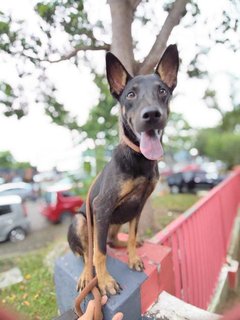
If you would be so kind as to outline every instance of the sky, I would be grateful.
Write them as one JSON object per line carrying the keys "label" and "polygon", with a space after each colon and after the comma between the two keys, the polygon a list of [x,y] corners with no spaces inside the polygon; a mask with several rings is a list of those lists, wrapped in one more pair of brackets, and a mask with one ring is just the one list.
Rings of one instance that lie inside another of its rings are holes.
{"label": "sky", "polygon": [[[187,66],[196,54],[196,42],[200,44],[211,45],[208,38],[208,33],[221,18],[221,11],[228,4],[228,0],[219,0],[217,3],[203,0],[199,0],[199,4],[202,14],[197,24],[193,27],[178,27],[174,29],[168,43],[177,43],[182,61],[178,78],[178,83],[171,106],[171,110],[182,113],[187,121],[195,128],[214,126],[219,122],[220,116],[217,111],[208,109],[202,99],[205,88],[209,86],[217,89],[219,102],[224,110],[231,110],[231,102],[229,96],[231,89],[228,75],[232,74],[237,77],[240,73],[240,54],[232,52],[221,46],[216,45],[203,59],[202,63],[206,65],[209,72],[213,77],[207,80],[189,80],[186,75]],[[20,120],[4,117],[0,112],[0,151],[10,150],[18,161],[29,161],[40,170],[48,170],[55,165],[60,169],[76,169],[79,164],[79,151],[84,150],[86,145],[75,146],[73,137],[69,131],[52,123],[43,112],[44,111],[32,101],[29,111],[29,115]],[[97,103],[98,91],[93,83],[93,78],[87,67],[82,63],[78,69],[69,62],[64,62],[50,65],[48,71],[49,76],[59,90],[58,98],[73,115],[77,115],[80,124],[84,123],[87,119],[90,108]],[[148,52],[155,40],[155,30],[159,29],[159,16],[155,15],[152,20],[152,31],[148,27],[140,29],[140,25],[137,21],[133,26],[133,34],[139,41],[136,57],[141,60]],[[0,0],[0,10],[11,11],[16,17],[27,20],[30,28],[36,28],[32,8],[33,0]],[[108,27],[110,26],[110,18],[109,9],[104,0],[98,1],[90,0],[88,5],[90,9],[90,20],[103,19]],[[0,77],[1,80],[15,81],[16,73],[15,66],[3,60]],[[33,79],[28,78],[25,84],[27,88],[30,101],[34,93]],[[161,1],[152,0],[149,12],[154,8],[155,12],[162,12]],[[95,62],[103,72],[104,54],[98,54]],[[105,37],[110,42],[110,32]],[[64,40],[59,37],[59,43]]]}

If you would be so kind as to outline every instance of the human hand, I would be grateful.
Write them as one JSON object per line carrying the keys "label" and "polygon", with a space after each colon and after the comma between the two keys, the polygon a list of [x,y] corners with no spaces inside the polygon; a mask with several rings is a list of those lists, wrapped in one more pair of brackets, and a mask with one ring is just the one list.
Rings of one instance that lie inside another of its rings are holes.
{"label": "human hand", "polygon": [[[90,300],[87,307],[86,312],[77,320],[93,320],[94,316],[95,301],[94,300]],[[121,320],[123,319],[123,315],[120,311],[113,316],[112,320]],[[106,304],[108,299],[106,295],[102,297],[101,302],[102,306]]]}

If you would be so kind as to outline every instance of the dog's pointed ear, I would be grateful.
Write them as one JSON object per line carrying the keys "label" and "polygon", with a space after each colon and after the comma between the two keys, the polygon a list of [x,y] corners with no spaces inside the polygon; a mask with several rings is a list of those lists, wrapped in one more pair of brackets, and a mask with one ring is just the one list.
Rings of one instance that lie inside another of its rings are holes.
{"label": "dog's pointed ear", "polygon": [[106,57],[106,70],[108,82],[110,86],[110,90],[113,96],[119,99],[120,96],[127,82],[132,78],[125,68],[115,55],[109,52],[107,52]]}
{"label": "dog's pointed ear", "polygon": [[157,66],[155,70],[155,73],[159,75],[162,81],[173,91],[176,86],[177,82],[177,74],[179,66],[179,59],[178,50],[176,45],[169,45],[165,51]]}

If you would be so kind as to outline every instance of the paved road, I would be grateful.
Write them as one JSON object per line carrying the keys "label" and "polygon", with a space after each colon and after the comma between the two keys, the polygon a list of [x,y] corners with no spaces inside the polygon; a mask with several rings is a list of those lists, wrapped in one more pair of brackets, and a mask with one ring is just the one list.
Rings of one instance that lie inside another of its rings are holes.
{"label": "paved road", "polygon": [[30,202],[30,201],[26,203],[27,213],[28,211],[28,217],[30,221],[31,225],[31,231],[40,230],[47,227],[50,224],[45,217],[40,214],[42,206],[43,208],[43,204],[42,200],[39,200],[35,202]]}
{"label": "paved road", "polygon": [[38,202],[27,202],[26,206],[28,210],[28,217],[30,221],[31,227],[31,233],[27,236],[25,240],[18,243],[12,243],[8,241],[0,244],[0,258],[8,256],[17,255],[40,248],[56,240],[61,238],[66,239],[67,232],[67,228],[68,228],[67,224],[60,224],[54,225],[49,222],[40,214],[40,209],[42,204],[39,200]]}

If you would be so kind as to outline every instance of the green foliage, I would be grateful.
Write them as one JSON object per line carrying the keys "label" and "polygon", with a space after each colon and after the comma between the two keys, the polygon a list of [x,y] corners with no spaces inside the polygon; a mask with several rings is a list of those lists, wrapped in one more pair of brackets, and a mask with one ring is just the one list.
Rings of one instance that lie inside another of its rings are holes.
{"label": "green foliage", "polygon": [[67,0],[69,1],[55,0],[55,1],[44,3],[45,2],[40,2],[35,6],[35,10],[46,23],[50,26],[56,28],[60,26],[70,35],[78,35],[91,30],[91,26],[88,20],[88,16],[84,10],[83,1]]}
{"label": "green foliage", "polygon": [[[86,137],[94,142],[95,146],[101,146],[105,145],[107,150],[112,150],[114,145],[116,145],[118,138],[118,130],[117,126],[118,122],[118,113],[115,106],[117,104],[109,92],[108,85],[105,76],[99,75],[95,75],[95,82],[100,90],[100,95],[99,99],[98,104],[91,109],[88,120],[82,127],[81,130],[84,134],[84,140]],[[100,152],[101,148],[98,148],[98,152]]]}
{"label": "green foliage", "polygon": [[8,151],[3,151],[1,152],[0,153],[0,168],[9,169],[24,169],[31,168],[31,167],[30,163],[26,162],[17,162],[14,158],[12,154]]}
{"label": "green foliage", "polygon": [[81,188],[75,188],[74,190],[76,195],[80,195],[83,199],[86,199],[87,195],[87,194],[92,183],[94,178],[93,177],[89,175],[90,176],[88,176],[82,181],[83,185],[82,184]]}
{"label": "green foliage", "polygon": [[87,161],[85,161],[83,165],[84,171],[84,173],[88,176],[90,176],[92,169],[91,163]]}
{"label": "green foliage", "polygon": [[11,168],[13,167],[13,163],[15,162],[13,157],[11,153],[8,151],[2,151],[4,152],[0,152],[0,168]]}
{"label": "green foliage", "polygon": [[216,129],[205,129],[201,130],[197,136],[196,142],[196,146],[201,154],[207,156],[213,160],[221,160],[227,164],[229,168],[240,163],[240,155],[239,151],[240,141],[240,134],[232,132],[226,132],[222,131],[218,128]]}
{"label": "green foliage", "polygon": [[25,113],[26,109],[26,105],[24,99],[23,99],[19,101],[19,105],[16,106],[15,102],[17,101],[19,95],[21,94],[22,88],[20,87],[13,89],[11,85],[7,83],[3,82],[1,83],[0,84],[0,91],[2,91],[2,96],[0,99],[0,105],[4,106],[4,108],[3,112],[5,116],[11,116],[15,115],[19,119],[23,117]]}
{"label": "green foliage", "polygon": [[91,109],[88,120],[81,128],[82,135],[82,139],[90,139],[93,143],[95,147],[94,150],[94,156],[96,163],[96,173],[100,172],[103,168],[108,159],[108,153],[112,151],[118,141],[118,114],[115,100],[113,98],[109,92],[108,85],[105,76],[99,75],[95,75],[95,80],[94,80],[100,91],[100,95],[99,99],[98,104]]}
{"label": "green foliage", "polygon": [[30,163],[28,162],[15,162],[13,166],[14,169],[28,169],[32,167]]}
{"label": "green foliage", "polygon": [[41,18],[42,18],[47,22],[51,24],[53,24],[54,20],[55,11],[56,11],[57,2],[52,2],[54,3],[37,3],[37,5],[35,7],[36,12],[38,13]]}
{"label": "green foliage", "polygon": [[171,112],[170,115],[167,126],[164,133],[164,147],[165,153],[173,154],[183,149],[188,150],[193,146],[193,141],[192,137],[195,133],[188,123],[183,117],[183,115],[175,112]]}
{"label": "green foliage", "polygon": [[240,142],[240,106],[236,106],[232,111],[229,111],[224,114],[223,115],[221,123],[218,127],[205,129],[200,130],[196,138],[196,146],[199,150],[200,154],[208,156],[211,160],[221,160],[227,164],[229,168],[240,163],[240,154],[239,150]]}
{"label": "green foliage", "polygon": [[101,75],[95,75],[95,82],[100,90],[100,95],[99,99],[98,104],[91,109],[88,120],[85,125],[82,126],[82,131],[86,133],[88,138],[95,140],[98,139],[99,144],[105,140],[106,140],[111,144],[117,141],[117,128],[118,116],[113,108],[116,104],[116,102],[113,98],[109,92],[109,88],[105,76]]}
{"label": "green foliage", "polygon": [[236,106],[234,110],[226,112],[223,117],[222,122],[220,126],[223,131],[225,131],[240,132],[240,106]]}
{"label": "green foliage", "polygon": [[[89,56],[84,53],[88,50],[97,50],[102,46],[106,51],[110,47],[105,43],[106,35],[106,26],[104,21],[98,21],[94,23],[89,18],[87,9],[87,1],[79,0],[40,0],[35,4],[33,15],[36,22],[36,27],[33,31],[29,29],[26,21],[17,21],[11,14],[0,12],[0,48],[3,54],[15,64],[19,78],[13,83],[0,83],[0,107],[5,116],[15,116],[19,119],[27,114],[29,101],[24,82],[27,77],[35,75],[36,87],[32,90],[36,92],[35,102],[45,108],[46,113],[53,122],[80,133],[80,139],[91,139],[96,148],[97,168],[101,168],[103,164],[100,155],[105,159],[107,153],[118,142],[117,115],[114,101],[109,93],[107,84],[104,76],[96,74],[95,81],[100,90],[100,96],[99,103],[91,110],[88,121],[83,127],[79,126],[77,118],[68,111],[58,98],[57,90],[48,78],[47,70],[49,65],[49,61],[69,60],[78,66],[79,63],[86,62],[93,69]],[[232,50],[237,50],[240,42],[234,40],[239,29],[239,22],[238,15],[239,5],[232,1],[222,12],[222,19],[220,23],[216,23],[209,32],[209,41],[205,44],[196,42],[196,54],[187,68],[188,76],[202,78],[208,74],[207,65],[202,62],[212,47],[217,43]],[[173,152],[183,147],[187,149],[191,148],[191,137],[193,133],[186,122],[173,116],[169,123],[169,127],[175,128],[175,134],[165,132],[168,141],[165,145],[166,151]],[[158,24],[154,25],[152,17],[155,13],[147,8],[147,1],[143,1],[136,13],[136,17],[143,27],[147,24],[155,33],[160,31]],[[191,0],[187,6],[187,19],[182,19],[183,26],[189,27],[197,23],[201,12],[197,0]],[[239,128],[237,122],[239,116],[235,111],[234,116],[226,114],[223,119],[221,128],[225,129],[234,126],[234,132]],[[210,107],[220,110],[214,90],[210,86],[203,98]],[[175,1],[167,0],[162,5],[166,13],[170,11]],[[134,38],[133,48],[137,50],[138,44]],[[59,43],[60,35],[64,39],[63,43]],[[76,55],[81,51],[81,59]],[[139,62],[135,61],[136,67]]]}
{"label": "green foliage", "polygon": [[79,128],[76,117],[71,116],[70,112],[65,109],[63,105],[64,104],[59,103],[54,96],[47,95],[46,94],[44,98],[45,100],[45,109],[46,115],[47,115],[51,118],[53,122],[61,126],[63,126],[67,127],[71,130],[75,130],[74,129],[78,130]]}
{"label": "green foliage", "polygon": [[41,17],[42,21],[39,22],[42,28],[46,33],[48,37],[48,48],[46,53],[56,52],[52,42],[54,39],[54,33],[60,31],[60,30],[67,35],[68,40],[72,47],[77,47],[81,45],[86,45],[94,44],[98,42],[93,33],[93,28],[99,29],[99,24],[94,25],[89,22],[88,15],[84,7],[84,2],[81,0],[78,1],[74,0],[56,0],[54,1],[42,2],[38,2],[35,7],[35,12]]}
{"label": "green foliage", "polygon": [[[15,61],[19,75],[18,81],[8,94],[2,85],[0,89],[9,98],[2,101],[6,110],[4,110],[6,116],[11,116],[16,115],[20,118],[28,113],[28,101],[24,96],[23,92],[19,92],[19,87],[22,83],[22,79],[30,73],[38,74],[38,80],[39,86],[35,89],[38,93],[36,97],[36,102],[43,102],[48,115],[53,121],[70,129],[76,128],[76,120],[69,116],[69,113],[64,112],[64,106],[59,106],[60,102],[56,98],[54,90],[47,90],[47,87],[52,88],[52,85],[48,86],[41,85],[42,82],[46,80],[46,72],[48,65],[46,61],[68,59],[77,65],[79,62],[77,55],[78,50],[83,50],[83,55],[86,62],[87,58],[84,50],[96,50],[100,47],[106,45],[104,48],[106,51],[109,47],[104,40],[106,37],[106,27],[103,21],[96,21],[94,24],[89,18],[87,9],[87,2],[82,0],[43,0],[36,3],[34,9],[33,16],[36,22],[36,28],[32,32],[27,26],[26,21],[18,21],[8,13],[0,12],[0,49],[12,58],[17,58]],[[230,41],[232,33],[237,31],[239,27],[239,23],[237,13],[234,13],[235,4],[233,3],[222,12],[223,19],[220,25],[216,25],[215,32],[211,32],[210,38],[212,43],[221,42],[228,46],[232,49],[235,43]],[[200,62],[202,56],[206,55],[209,49],[201,45],[188,70],[189,76],[200,77],[205,76],[207,71]],[[136,18],[142,20],[142,27],[147,23],[153,30],[155,25],[150,26],[152,19],[153,11],[147,9],[147,1],[142,1],[141,8],[136,14]],[[188,13],[187,26],[195,24],[201,12],[197,0],[193,0],[189,2],[187,9]],[[163,2],[163,8],[166,13],[170,11],[175,1],[168,0]],[[59,45],[56,36],[63,35],[64,43]],[[133,47],[137,47],[137,43],[134,39]],[[73,50],[73,55],[67,55]],[[51,107],[47,105],[50,101]],[[41,97],[39,100],[39,93]]]}
{"label": "green foliage", "polygon": [[11,29],[11,25],[12,21],[11,17],[7,17],[3,12],[0,12],[0,49],[8,53],[11,53],[11,47],[15,42],[17,38],[17,33]]}
{"label": "green foliage", "polygon": [[[0,92],[2,92],[0,100],[0,106],[5,116],[15,116],[19,119],[28,114],[29,101],[23,84],[23,80],[30,75],[37,78],[35,92],[35,102],[44,105],[47,115],[51,118],[53,122],[66,127],[72,130],[79,128],[76,118],[72,116],[58,100],[56,96],[56,89],[49,79],[46,73],[48,66],[48,62],[54,55],[54,60],[62,59],[62,53],[72,49],[82,47],[91,49],[99,45],[103,45],[104,41],[98,40],[95,36],[95,32],[99,34],[103,33],[103,24],[98,21],[94,24],[89,22],[88,15],[83,5],[83,1],[69,0],[55,0],[53,1],[44,1],[38,2],[35,6],[35,16],[33,12],[37,27],[33,31],[29,30],[26,21],[18,21],[8,13],[0,12],[0,50],[7,55],[7,59],[11,59],[16,66],[19,77],[14,83],[14,87],[11,83],[0,82]],[[61,33],[66,42],[60,48],[55,36]],[[75,57],[74,63],[79,63]]]}

